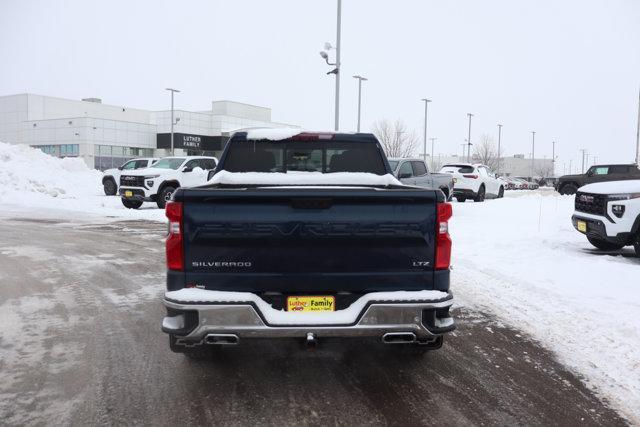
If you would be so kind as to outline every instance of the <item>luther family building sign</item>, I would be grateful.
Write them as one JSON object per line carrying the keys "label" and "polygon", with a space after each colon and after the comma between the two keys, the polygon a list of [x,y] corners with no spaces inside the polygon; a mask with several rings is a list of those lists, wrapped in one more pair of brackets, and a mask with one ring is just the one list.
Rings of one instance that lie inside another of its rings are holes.
{"label": "luther family building sign", "polygon": [[[184,149],[208,151],[221,151],[229,138],[226,136],[212,136],[178,133],[174,133],[174,148],[178,149],[180,148]],[[171,133],[159,133],[157,136],[157,149],[171,149]]]}

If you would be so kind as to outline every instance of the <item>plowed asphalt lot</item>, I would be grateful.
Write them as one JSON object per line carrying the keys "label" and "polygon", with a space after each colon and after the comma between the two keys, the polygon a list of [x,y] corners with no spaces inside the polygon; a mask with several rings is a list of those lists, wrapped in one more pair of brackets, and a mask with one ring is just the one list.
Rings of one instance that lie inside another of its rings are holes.
{"label": "plowed asphalt lot", "polygon": [[358,424],[533,425],[625,425],[625,421],[585,387],[576,376],[555,361],[554,356],[518,331],[505,327],[485,314],[462,308],[455,309],[458,330],[447,338],[442,349],[420,357],[371,341],[322,341],[316,350],[307,350],[295,341],[245,343],[219,352],[209,361],[194,361],[169,351],[167,338],[159,329],[164,312],[161,301],[164,283],[164,224],[145,222],[113,222],[105,223],[17,218],[0,220],[0,425],[53,425],[137,424],[152,425]]}

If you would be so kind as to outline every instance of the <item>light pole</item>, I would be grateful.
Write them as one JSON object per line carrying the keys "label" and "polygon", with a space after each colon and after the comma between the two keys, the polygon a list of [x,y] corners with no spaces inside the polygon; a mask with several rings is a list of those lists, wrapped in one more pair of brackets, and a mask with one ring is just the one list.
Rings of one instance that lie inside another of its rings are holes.
{"label": "light pole", "polygon": [[320,54],[329,66],[330,64],[336,68],[326,74],[335,74],[335,109],[334,130],[337,132],[339,128],[339,104],[340,82],[340,68],[341,64],[340,57],[341,33],[341,0],[337,0],[337,24],[336,47],[335,46],[336,54],[336,62],[334,63],[329,62],[327,51],[333,49],[330,43],[325,43],[325,51],[321,51]]}
{"label": "light pole", "polygon": [[437,140],[437,137],[432,137],[431,139],[430,137],[431,143],[431,172],[433,172],[434,168],[434,141]]}
{"label": "light pole", "polygon": [[586,149],[582,149],[580,150],[582,153],[582,164],[581,173],[584,173],[584,169],[585,159]]}
{"label": "light pole", "polygon": [[362,76],[358,75],[355,75],[352,77],[358,79],[358,100],[357,121],[357,132],[360,132],[361,118],[361,93],[362,81],[367,81],[368,79]]}
{"label": "light pole", "polygon": [[468,137],[467,142],[468,146],[467,153],[467,160],[469,164],[471,161],[471,156],[470,152],[472,143],[471,142],[471,119],[474,115],[471,113],[467,113],[468,117]]}
{"label": "light pole", "polygon": [[531,180],[533,181],[534,168],[535,148],[535,131],[532,131],[532,144],[531,163]]}
{"label": "light pole", "polygon": [[556,142],[554,141],[552,141],[552,177],[555,177],[555,146]]}
{"label": "light pole", "polygon": [[173,88],[167,88],[165,89],[171,92],[171,147],[170,147],[172,157],[174,154],[174,101],[174,93],[178,92],[179,93],[181,91]]}
{"label": "light pole", "polygon": [[638,109],[637,131],[636,138],[636,165],[637,163],[640,167],[640,90],[639,88]]}
{"label": "light pole", "polygon": [[424,130],[423,141],[423,160],[426,164],[427,138],[428,115],[428,105],[431,101],[430,99],[424,98],[422,100],[425,104]]}
{"label": "light pole", "polygon": [[502,124],[498,124],[498,150],[497,169],[496,174],[498,174],[500,173],[500,169],[501,149],[501,130],[503,125]]}

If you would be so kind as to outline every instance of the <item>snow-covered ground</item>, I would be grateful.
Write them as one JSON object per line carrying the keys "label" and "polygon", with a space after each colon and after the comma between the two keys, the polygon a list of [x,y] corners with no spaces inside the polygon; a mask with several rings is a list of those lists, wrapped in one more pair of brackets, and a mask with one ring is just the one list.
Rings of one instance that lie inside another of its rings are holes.
{"label": "snow-covered ground", "polygon": [[69,158],[59,159],[45,154],[38,150],[22,145],[13,145],[0,142],[0,200],[3,214],[13,216],[21,215],[44,216],[55,214],[69,218],[100,219],[141,219],[165,221],[164,212],[152,203],[145,203],[140,210],[126,209],[117,196],[105,196],[101,184],[102,172],[88,168],[80,158]]}
{"label": "snow-covered ground", "polygon": [[[636,258],[594,254],[585,238],[573,229],[570,219],[573,208],[573,198],[542,189],[535,192],[522,191],[508,192],[505,198],[481,203],[454,203],[454,214],[450,227],[454,244],[452,285],[458,304],[494,313],[501,321],[526,332],[556,353],[562,362],[584,377],[585,382],[598,391],[633,422],[640,423],[640,260]],[[87,168],[80,159],[56,159],[31,148],[0,143],[0,216],[57,217],[99,221],[125,219],[164,221],[164,211],[149,203],[139,210],[130,210],[123,207],[118,197],[108,197],[102,192],[101,173]]]}
{"label": "snow-covered ground", "polygon": [[584,377],[584,381],[635,422],[640,422],[640,258],[595,254],[584,236],[574,230],[570,220],[573,209],[573,196],[558,196],[555,192],[542,190],[538,192],[508,192],[506,198],[482,203],[454,203],[454,214],[450,227],[454,244],[453,259],[452,288],[459,304],[494,313],[501,321],[526,332],[556,353],[562,362]]}

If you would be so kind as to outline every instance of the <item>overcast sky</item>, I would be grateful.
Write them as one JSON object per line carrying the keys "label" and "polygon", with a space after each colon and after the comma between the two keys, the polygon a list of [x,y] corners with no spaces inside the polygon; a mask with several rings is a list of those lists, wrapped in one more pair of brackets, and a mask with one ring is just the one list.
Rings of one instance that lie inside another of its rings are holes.
{"label": "overcast sky", "polygon": [[[422,138],[424,96],[433,99],[429,111],[429,136],[437,137],[435,153],[460,153],[467,131],[467,111],[475,114],[472,124],[472,142],[485,132],[497,136],[497,123],[503,123],[503,146],[507,154],[531,153],[531,130],[536,130],[536,155],[551,157],[551,140],[557,140],[558,169],[571,158],[579,163],[579,147],[598,156],[598,162],[634,160],[639,81],[640,77],[640,0],[582,0],[516,1],[512,0],[406,1],[343,0],[342,21],[342,61],[341,130],[352,131],[356,127],[357,83],[351,76],[358,73],[370,78],[363,85],[363,130],[368,130],[376,119],[401,119]],[[226,99],[272,107],[273,119],[319,130],[333,130],[334,78],[318,53],[325,41],[335,42],[336,0],[132,1],[56,1],[0,0],[0,95],[26,92],[70,98],[99,97],[106,103],[146,109],[167,109],[170,96],[163,88],[172,86],[183,90],[176,98],[176,107],[188,110],[208,110],[211,100]]]}

